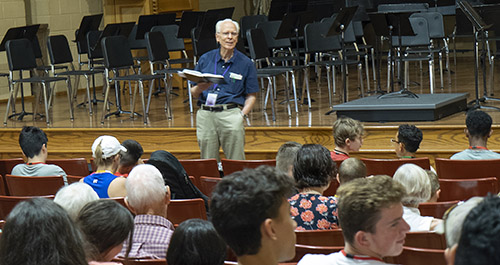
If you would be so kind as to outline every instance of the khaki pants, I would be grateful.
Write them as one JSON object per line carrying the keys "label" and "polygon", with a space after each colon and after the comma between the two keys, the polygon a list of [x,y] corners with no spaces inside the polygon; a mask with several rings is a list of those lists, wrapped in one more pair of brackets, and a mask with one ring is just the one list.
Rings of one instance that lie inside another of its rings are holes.
{"label": "khaki pants", "polygon": [[198,110],[196,122],[197,124],[197,137],[202,159],[213,158],[220,162],[219,149],[221,145],[226,159],[245,160],[244,147],[245,136],[244,125],[244,120],[239,108],[230,109],[218,112],[213,112],[206,110]]}

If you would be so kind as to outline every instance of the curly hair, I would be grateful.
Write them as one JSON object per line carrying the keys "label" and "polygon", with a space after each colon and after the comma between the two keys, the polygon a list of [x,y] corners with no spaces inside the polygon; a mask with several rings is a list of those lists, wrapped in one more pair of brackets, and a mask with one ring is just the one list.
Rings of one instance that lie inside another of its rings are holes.
{"label": "curly hair", "polygon": [[478,110],[473,110],[475,111],[470,111],[467,113],[466,122],[466,126],[470,136],[475,137],[484,137],[488,136],[491,130],[492,123],[492,119],[490,115],[485,112]]}
{"label": "curly hair", "polygon": [[404,125],[400,125],[398,129],[398,141],[403,143],[404,144],[404,148],[409,152],[414,153],[418,150],[423,137],[422,131],[414,125],[410,125],[406,124]]}

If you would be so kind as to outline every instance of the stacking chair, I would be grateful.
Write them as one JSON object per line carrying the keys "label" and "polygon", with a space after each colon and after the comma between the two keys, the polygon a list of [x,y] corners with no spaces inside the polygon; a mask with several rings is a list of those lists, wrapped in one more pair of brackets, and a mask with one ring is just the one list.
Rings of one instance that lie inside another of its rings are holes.
{"label": "stacking chair", "polygon": [[[45,113],[46,123],[50,125],[48,92],[51,83],[61,81],[66,81],[67,87],[68,98],[70,118],[72,120],[74,119],[70,85],[68,79],[64,77],[58,77],[36,76],[36,72],[35,70],[37,66],[35,57],[31,42],[26,39],[18,39],[14,40],[11,40],[6,43],[6,47],[9,70],[9,89],[10,91],[4,121],[4,125],[6,125],[10,107],[17,94],[20,85],[24,83],[32,83],[41,84],[41,89],[40,93],[36,93],[35,106],[33,118],[35,119],[38,107],[39,98],[40,94],[43,94],[45,109]],[[22,75],[23,71],[31,71],[33,76],[24,79]],[[14,75],[14,71],[19,71],[19,78],[15,80]]]}
{"label": "stacking chair", "polygon": [[185,48],[184,39],[177,37],[179,26],[177,25],[162,25],[160,26],[155,26],[151,29],[151,33],[152,32],[158,31],[162,33],[164,38],[166,42],[166,46],[168,47],[168,52],[179,52],[182,54],[182,58],[174,59],[169,60],[170,64],[180,64],[184,65],[189,64],[193,64],[194,61],[193,58],[189,58]]}
{"label": "stacking chair", "polygon": [[[12,210],[19,202],[33,198],[34,196],[0,196],[0,220],[5,220],[8,215]],[[37,197],[43,197],[49,199],[54,199],[55,195],[50,195],[48,196],[35,196]]]}
{"label": "stacking chair", "polygon": [[421,232],[407,232],[404,245],[410,247],[422,248],[437,249],[444,249],[447,247],[445,238],[443,234],[439,234],[434,232],[423,231]]}
{"label": "stacking chair", "polygon": [[186,159],[184,160],[180,159],[179,161],[189,176],[199,177],[203,176],[212,177],[220,177],[220,173],[218,169],[217,159]]}
{"label": "stacking chair", "polygon": [[500,180],[500,171],[498,170],[500,167],[500,159],[488,160],[456,160],[440,158],[436,158],[435,161],[437,174],[440,178],[449,179],[458,179],[495,177]]}
{"label": "stacking chair", "polygon": [[[125,71],[133,70],[134,63],[129,45],[126,37],[122,36],[112,36],[103,38],[102,45],[105,67],[106,83],[105,102],[107,102],[109,94],[110,86],[111,81],[115,83],[115,93],[118,111],[117,116],[121,113],[121,107],[118,82],[123,81],[133,81],[138,83],[142,106],[144,124],[146,124],[148,113],[146,109],[144,90],[144,81],[150,81],[149,87],[150,86],[148,99],[151,99],[152,89],[154,84],[154,80],[162,78],[162,75],[154,75],[130,74],[123,76],[119,74],[120,70]],[[136,85],[131,104],[131,118],[134,118],[135,100],[137,92],[137,85]],[[106,108],[107,104],[104,103],[101,124],[104,124],[104,119],[106,115]],[[113,77],[109,74],[113,71]]]}
{"label": "stacking chair", "polygon": [[[71,76],[84,76],[86,80],[86,88],[88,103],[89,114],[92,115],[92,105],[90,91],[90,77],[97,73],[103,73],[104,71],[99,69],[85,70],[75,70],[73,63],[73,59],[69,45],[67,39],[64,35],[58,35],[54,36],[50,36],[47,43],[52,70],[53,76],[66,76],[69,80]],[[70,66],[69,71],[57,72],[55,70],[55,65],[61,65],[66,64]],[[74,93],[76,94],[78,89],[77,84],[79,83],[75,82],[75,88]],[[71,80],[67,83],[71,85]],[[76,95],[72,96],[76,98]]]}
{"label": "stacking chair", "polygon": [[423,203],[419,204],[419,209],[422,217],[423,216],[433,216],[433,217],[442,219],[444,215],[445,212],[450,208],[458,203],[458,201],[446,201],[448,202],[443,202]]}
{"label": "stacking chair", "polygon": [[177,225],[184,221],[189,219],[196,218],[207,220],[207,215],[204,200],[199,198],[194,199],[187,199],[171,200],[167,211],[167,215],[169,220],[175,225]]}
{"label": "stacking chair", "polygon": [[[169,119],[173,118],[172,117],[171,102],[170,96],[172,89],[172,84],[173,74],[183,70],[180,68],[171,68],[169,53],[168,47],[163,34],[159,31],[146,32],[145,36],[147,47],[148,54],[148,58],[150,63],[150,68],[153,74],[158,75],[163,75],[164,77],[166,99],[165,104],[165,110]],[[147,112],[149,111],[150,103],[150,98],[148,98],[147,108]],[[155,65],[159,65],[163,68],[155,70]]]}
{"label": "stacking chair", "polygon": [[67,159],[47,159],[46,162],[48,164],[53,164],[57,165],[63,169],[66,173],[66,174],[76,176],[81,176],[85,177],[89,174],[89,170],[87,160],[84,158],[71,158]]}
{"label": "stacking chair", "polygon": [[447,263],[444,256],[444,249],[439,249],[417,248],[403,246],[403,253],[399,256],[391,258],[394,261],[390,262],[396,264],[415,265],[419,265],[423,264],[430,265],[446,265]]}
{"label": "stacking chair", "polygon": [[275,159],[263,160],[239,160],[221,159],[224,175],[225,176],[226,176],[234,172],[240,171],[244,169],[245,168],[256,168],[262,165],[266,165],[274,167],[276,166],[276,161]]}
{"label": "stacking chair", "polygon": [[240,22],[240,41],[242,41],[247,49],[248,49],[248,45],[246,37],[246,34],[247,30],[255,28],[258,23],[268,21],[268,17],[265,15],[248,15],[250,16],[245,16],[241,17]]}
{"label": "stacking chair", "polygon": [[424,169],[430,169],[430,162],[428,158],[424,157],[425,158],[401,159],[374,159],[360,158],[365,164],[367,168],[367,176],[374,175],[378,175],[382,174],[384,175],[393,176],[396,171],[401,165],[409,163],[419,166]]}
{"label": "stacking chair", "polygon": [[199,178],[200,184],[200,190],[201,190],[203,194],[208,195],[206,196],[211,197],[212,192],[215,187],[222,179],[223,178],[217,177],[205,177],[203,176]]}
{"label": "stacking chair", "polygon": [[300,259],[307,254],[322,254],[326,255],[337,252],[345,248],[343,247],[345,246],[316,246],[306,245],[296,244],[295,247],[295,252],[296,254],[294,258],[290,261],[288,262],[296,262],[300,261]]}
{"label": "stacking chair", "polygon": [[5,177],[7,185],[10,195],[17,196],[30,196],[51,195],[55,195],[57,192],[64,184],[62,176],[38,176],[34,177],[24,176],[15,176],[7,174]]}
{"label": "stacking chair", "polygon": [[494,177],[490,177],[488,178],[460,179],[444,179],[440,178],[439,180],[441,192],[440,194],[439,201],[467,200],[468,199],[475,196],[485,196],[489,193],[496,194],[498,193],[498,180]]}
{"label": "stacking chair", "polygon": [[307,230],[301,231],[297,230],[295,231],[296,237],[296,243],[304,245],[325,246],[344,246],[344,238],[342,233],[342,229],[338,229],[320,230]]}
{"label": "stacking chair", "polygon": [[278,58],[274,58],[280,61],[285,62],[292,60],[298,60],[298,56],[295,54],[293,57],[293,52],[291,48],[291,42],[289,38],[276,39],[277,34],[281,25],[281,21],[265,21],[257,23],[256,28],[261,29],[264,33],[265,41],[268,47],[272,52],[272,57],[276,57],[279,55],[289,55],[287,56],[281,56],[284,57],[280,59]]}

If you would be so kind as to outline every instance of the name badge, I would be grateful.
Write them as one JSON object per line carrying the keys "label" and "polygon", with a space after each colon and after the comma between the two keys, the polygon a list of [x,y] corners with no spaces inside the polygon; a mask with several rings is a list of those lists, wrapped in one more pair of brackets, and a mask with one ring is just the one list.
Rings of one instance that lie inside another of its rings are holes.
{"label": "name badge", "polygon": [[233,79],[238,80],[242,80],[242,75],[231,72],[230,74],[230,78]]}
{"label": "name badge", "polygon": [[205,104],[205,105],[210,106],[214,106],[216,102],[217,98],[217,94],[215,93],[208,93],[207,98]]}

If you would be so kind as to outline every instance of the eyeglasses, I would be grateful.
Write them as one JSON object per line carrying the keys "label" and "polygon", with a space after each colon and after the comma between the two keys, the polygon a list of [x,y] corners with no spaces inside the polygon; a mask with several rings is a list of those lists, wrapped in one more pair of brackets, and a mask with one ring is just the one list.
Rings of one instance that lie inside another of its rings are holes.
{"label": "eyeglasses", "polygon": [[446,223],[449,215],[453,209],[455,209],[457,206],[462,204],[463,203],[462,201],[460,202],[456,204],[455,204],[446,210],[443,216],[443,223],[444,233],[446,236],[447,232],[446,234],[447,227]]}
{"label": "eyeglasses", "polygon": [[238,32],[218,32],[218,34],[220,34],[225,37],[229,37],[227,36],[231,35],[235,37],[239,36],[238,35]]}
{"label": "eyeglasses", "polygon": [[401,143],[401,142],[395,139],[394,139],[389,140],[393,143],[397,143],[397,144]]}

